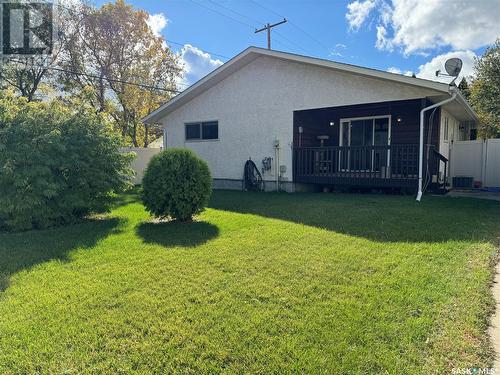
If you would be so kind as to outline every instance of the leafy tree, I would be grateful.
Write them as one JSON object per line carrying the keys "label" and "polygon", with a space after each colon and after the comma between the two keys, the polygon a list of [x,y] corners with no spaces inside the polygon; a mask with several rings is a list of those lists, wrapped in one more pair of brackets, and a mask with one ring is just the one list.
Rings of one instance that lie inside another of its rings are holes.
{"label": "leafy tree", "polygon": [[142,200],[147,210],[157,217],[164,218],[170,217],[182,221],[190,221],[193,215],[200,213],[206,206],[211,193],[212,181],[209,169],[206,163],[195,155],[193,151],[186,149],[168,149],[153,157],[146,170],[142,180],[143,192]]}
{"label": "leafy tree", "polygon": [[41,63],[31,60],[18,57],[19,60],[13,61],[7,61],[0,65],[0,77],[1,87],[4,89],[11,87],[19,91],[20,96],[27,98],[28,102],[35,99],[35,95],[43,78],[48,78],[49,70]]}
{"label": "leafy tree", "polygon": [[474,70],[475,70],[475,77],[472,82],[470,99],[472,104],[480,119],[479,135],[483,137],[500,137],[500,39],[497,39],[495,43],[487,49],[481,58],[476,59]]}
{"label": "leafy tree", "polygon": [[119,140],[110,132],[110,128],[98,113],[83,111],[74,112],[57,100],[48,103],[38,102],[27,102],[27,98],[17,98],[7,93],[0,96],[0,228],[10,230],[24,230],[34,228],[43,228],[70,223],[92,213],[106,211],[110,205],[113,193],[128,187],[132,172],[129,167],[131,156],[119,152]]}
{"label": "leafy tree", "polygon": [[[47,55],[31,56],[24,57],[21,55],[10,58],[5,58],[0,65],[0,88],[4,89],[12,89],[21,96],[26,98],[28,102],[39,99],[43,96],[43,87],[53,87],[57,69],[60,61],[60,57],[64,52],[67,47],[68,41],[78,28],[74,15],[78,11],[79,3],[70,2],[64,7],[58,7],[57,12],[57,20],[53,20],[58,30],[58,36],[53,41],[52,53]],[[29,2],[24,5],[29,6]]]}
{"label": "leafy tree", "polygon": [[108,3],[97,9],[87,6],[84,11],[85,15],[77,34],[69,42],[64,64],[65,69],[79,74],[65,73],[61,79],[65,89],[73,93],[78,93],[85,89],[87,94],[84,98],[89,99],[100,112],[108,112],[115,121],[116,126],[122,137],[135,146],[146,146],[152,138],[150,133],[154,130],[146,127],[140,119],[163,102],[169,99],[175,90],[175,81],[181,72],[177,57],[168,47],[161,36],[155,36],[147,23],[148,13],[136,10],[122,0],[118,0],[114,3]]}
{"label": "leafy tree", "polygon": [[[59,34],[52,55],[37,59],[17,57],[0,64],[0,89],[13,89],[17,94],[26,98],[28,102],[54,96],[60,93],[60,99],[71,105],[85,105],[113,120],[115,131],[120,134],[123,143],[138,146],[147,146],[150,141],[161,135],[161,129],[141,123],[141,118],[167,100],[176,92],[176,78],[182,73],[178,58],[169,48],[162,37],[154,35],[147,23],[148,16],[146,12],[136,10],[122,0],[118,0],[114,3],[105,4],[100,8],[96,8],[82,1],[66,2],[57,5]],[[52,91],[49,96],[44,90]]]}
{"label": "leafy tree", "polygon": [[463,77],[460,83],[459,82],[458,88],[463,96],[468,100],[470,99],[470,92],[469,85],[465,77]]}

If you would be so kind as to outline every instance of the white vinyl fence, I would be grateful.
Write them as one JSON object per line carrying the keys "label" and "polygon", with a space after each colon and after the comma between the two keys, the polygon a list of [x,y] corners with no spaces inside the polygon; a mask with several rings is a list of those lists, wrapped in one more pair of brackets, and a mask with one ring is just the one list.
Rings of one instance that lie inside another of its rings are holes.
{"label": "white vinyl fence", "polygon": [[145,170],[151,158],[162,150],[162,148],[143,148],[129,147],[125,147],[120,149],[121,152],[132,152],[136,154],[135,158],[132,162],[131,167],[135,173],[135,177],[133,183],[135,184],[139,184],[142,182],[142,178]]}
{"label": "white vinyl fence", "polygon": [[451,150],[450,169],[450,173],[451,177],[456,177],[469,176],[474,178],[474,181],[480,181],[483,187],[500,187],[500,139],[489,139],[487,140],[461,141],[455,141]]}

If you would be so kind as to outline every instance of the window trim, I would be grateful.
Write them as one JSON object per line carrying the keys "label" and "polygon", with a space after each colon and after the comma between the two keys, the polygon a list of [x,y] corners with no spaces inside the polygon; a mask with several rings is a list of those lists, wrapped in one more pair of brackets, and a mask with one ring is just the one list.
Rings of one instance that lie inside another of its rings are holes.
{"label": "window trim", "polygon": [[351,135],[351,129],[350,129],[352,121],[365,120],[372,120],[372,143],[374,140],[374,128],[375,120],[379,119],[388,118],[388,145],[392,144],[391,143],[392,121],[392,117],[391,113],[386,115],[379,115],[359,117],[341,118],[339,122],[339,146],[347,146],[342,144],[342,133],[343,123],[349,123],[348,128],[348,142],[350,147]]}
{"label": "window trim", "polygon": [[[215,142],[220,140],[219,133],[219,120],[215,120],[193,121],[184,123],[184,127],[185,143],[209,142]],[[217,123],[217,138],[209,139],[203,139],[203,124],[206,123],[215,123],[213,122]],[[200,131],[200,138],[195,138],[189,139],[187,138],[186,129],[187,125],[199,125]]]}
{"label": "window trim", "polygon": [[[341,118],[339,122],[339,147],[351,147],[351,135],[352,121],[367,120],[372,120],[372,145],[374,144],[375,138],[375,123],[377,119],[388,119],[388,133],[387,146],[391,146],[392,126],[392,114],[385,115],[378,115],[359,117]],[[348,145],[343,145],[342,133],[345,125],[347,125],[348,139]],[[387,162],[389,166],[391,162],[390,153],[390,148],[387,151]],[[350,163],[350,150],[348,153],[348,163]],[[374,156],[374,151],[372,151],[372,159]],[[340,157],[340,149],[339,151],[339,159]],[[340,163],[339,166],[340,169]]]}

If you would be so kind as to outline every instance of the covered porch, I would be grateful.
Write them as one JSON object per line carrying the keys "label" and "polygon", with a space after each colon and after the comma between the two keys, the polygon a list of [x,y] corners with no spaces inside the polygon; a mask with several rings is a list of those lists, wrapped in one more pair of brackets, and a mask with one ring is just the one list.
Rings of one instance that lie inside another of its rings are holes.
{"label": "covered porch", "polygon": [[[294,181],[301,183],[355,187],[416,189],[418,180],[419,138],[419,114],[421,109],[430,103],[425,99],[362,104],[349,106],[302,110],[294,112],[293,170]],[[439,177],[432,181],[432,176],[438,176],[440,162],[447,168],[447,160],[438,153],[439,137],[439,113],[435,113],[430,124],[427,118],[425,131],[424,164],[428,173],[428,185],[439,186]]]}

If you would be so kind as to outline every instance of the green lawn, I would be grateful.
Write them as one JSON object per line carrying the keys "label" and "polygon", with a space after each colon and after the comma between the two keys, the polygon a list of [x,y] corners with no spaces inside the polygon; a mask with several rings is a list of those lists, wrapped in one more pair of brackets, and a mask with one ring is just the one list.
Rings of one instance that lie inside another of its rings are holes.
{"label": "green lawn", "polygon": [[215,191],[209,208],[193,223],[153,223],[134,194],[125,196],[110,215],[65,228],[0,235],[0,373],[156,372],[161,373],[256,373],[415,373],[450,372],[452,367],[491,366],[492,354],[486,331],[493,303],[489,290],[500,232],[500,202],[425,196],[421,205],[408,196],[325,194],[265,194]]}

